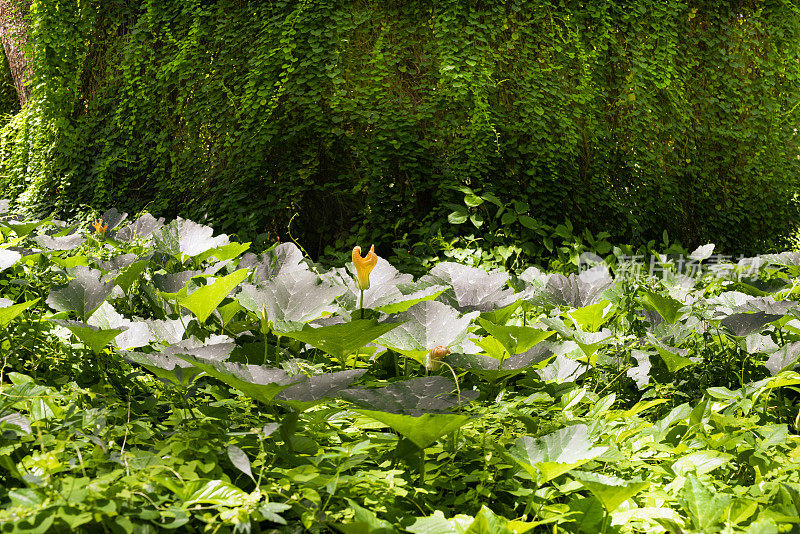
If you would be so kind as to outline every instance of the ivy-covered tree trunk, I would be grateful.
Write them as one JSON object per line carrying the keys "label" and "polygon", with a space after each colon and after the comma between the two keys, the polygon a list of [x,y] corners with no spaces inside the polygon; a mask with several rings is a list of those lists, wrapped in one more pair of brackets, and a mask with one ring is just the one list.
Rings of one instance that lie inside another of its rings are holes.
{"label": "ivy-covered tree trunk", "polygon": [[27,40],[27,33],[28,27],[26,19],[32,0],[0,0],[0,36],[5,54],[7,58],[21,107],[25,106],[30,96],[30,87],[28,86],[29,74],[28,62],[24,50]]}

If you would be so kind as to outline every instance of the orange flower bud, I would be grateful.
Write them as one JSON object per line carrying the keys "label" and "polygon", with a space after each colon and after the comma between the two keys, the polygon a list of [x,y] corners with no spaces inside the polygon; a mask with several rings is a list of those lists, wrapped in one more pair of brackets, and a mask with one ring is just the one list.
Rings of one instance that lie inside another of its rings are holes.
{"label": "orange flower bud", "polygon": [[95,229],[95,234],[101,237],[104,237],[106,232],[108,228],[108,224],[107,222],[104,224],[102,219],[97,219],[99,220],[93,222],[92,225]]}
{"label": "orange flower bud", "polygon": [[369,277],[370,273],[375,266],[378,258],[374,251],[374,245],[372,245],[371,249],[365,257],[361,258],[361,248],[358,246],[354,247],[352,254],[352,260],[355,267],[357,276],[356,285],[361,290],[369,289],[370,285]]}
{"label": "orange flower bud", "polygon": [[437,345],[437,346],[430,350],[426,358],[426,369],[430,371],[434,371],[438,370],[441,366],[441,361],[445,355],[450,354],[450,350],[446,347],[441,345]]}

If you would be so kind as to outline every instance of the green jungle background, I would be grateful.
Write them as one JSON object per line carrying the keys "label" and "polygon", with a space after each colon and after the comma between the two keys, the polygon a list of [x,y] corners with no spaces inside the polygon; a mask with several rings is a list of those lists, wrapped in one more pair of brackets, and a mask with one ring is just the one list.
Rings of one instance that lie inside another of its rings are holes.
{"label": "green jungle background", "polygon": [[85,219],[112,206],[133,213],[145,209],[158,216],[186,216],[259,245],[295,237],[313,257],[346,252],[357,242],[409,262],[458,247],[479,251],[477,260],[497,264],[545,257],[554,251],[551,237],[597,236],[628,244],[675,238],[688,248],[711,241],[725,254],[750,254],[789,247],[798,221],[800,90],[800,8],[792,1],[443,1],[389,2],[198,0],[34,0],[29,17],[32,101],[20,112],[7,70],[1,105],[7,116],[0,135],[0,192],[33,215]]}

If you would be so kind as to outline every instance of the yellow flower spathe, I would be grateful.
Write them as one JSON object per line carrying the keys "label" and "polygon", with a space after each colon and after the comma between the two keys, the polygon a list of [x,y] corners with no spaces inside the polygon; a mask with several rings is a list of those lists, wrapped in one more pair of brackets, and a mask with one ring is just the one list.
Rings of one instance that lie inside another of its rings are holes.
{"label": "yellow flower spathe", "polygon": [[374,251],[374,245],[372,245],[368,253],[365,257],[361,258],[361,247],[355,246],[352,252],[352,260],[355,267],[357,276],[356,283],[357,287],[361,290],[365,290],[369,289],[370,285],[369,277],[370,273],[377,263],[377,256]]}
{"label": "yellow flower spathe", "polygon": [[108,224],[107,222],[104,224],[102,219],[97,219],[99,220],[93,222],[92,225],[95,229],[95,234],[101,237],[104,237],[106,232],[108,228]]}

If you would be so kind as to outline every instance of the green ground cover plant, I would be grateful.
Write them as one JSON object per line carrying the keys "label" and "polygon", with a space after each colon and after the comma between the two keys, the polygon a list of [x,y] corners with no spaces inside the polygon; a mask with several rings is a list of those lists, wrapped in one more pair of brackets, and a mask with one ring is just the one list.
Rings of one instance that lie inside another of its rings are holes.
{"label": "green ground cover plant", "polygon": [[0,532],[228,532],[459,533],[788,532],[800,525],[800,373],[799,253],[767,254],[733,261],[715,254],[713,244],[682,254],[677,247],[639,262],[619,246],[603,250],[606,259],[583,256],[577,273],[568,250],[560,273],[529,266],[517,271],[486,270],[454,262],[441,262],[419,277],[399,271],[378,253],[375,260],[326,266],[312,262],[294,243],[281,243],[259,253],[206,225],[180,218],[167,222],[147,214],[132,220],[112,209],[90,226],[23,217],[2,201],[0,215]]}

